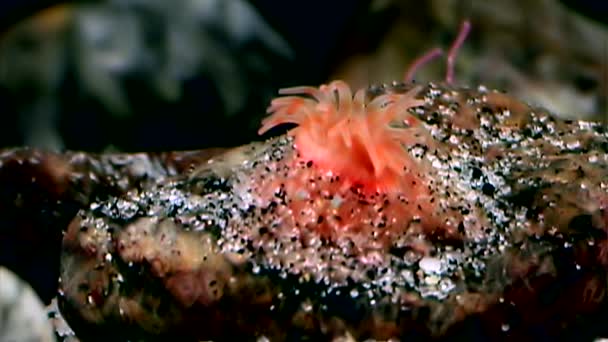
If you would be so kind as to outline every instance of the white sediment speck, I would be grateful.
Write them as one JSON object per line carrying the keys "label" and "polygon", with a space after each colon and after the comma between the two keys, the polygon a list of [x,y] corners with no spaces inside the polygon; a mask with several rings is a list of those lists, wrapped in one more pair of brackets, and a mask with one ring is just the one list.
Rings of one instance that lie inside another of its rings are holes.
{"label": "white sediment speck", "polygon": [[443,266],[443,265],[440,259],[432,257],[423,257],[419,262],[419,266],[422,271],[428,274],[438,274],[442,272]]}

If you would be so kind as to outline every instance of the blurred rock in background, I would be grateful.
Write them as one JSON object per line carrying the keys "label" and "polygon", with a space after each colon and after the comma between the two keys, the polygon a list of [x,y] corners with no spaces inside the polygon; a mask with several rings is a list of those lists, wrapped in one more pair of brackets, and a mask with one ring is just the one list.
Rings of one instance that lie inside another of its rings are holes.
{"label": "blurred rock in background", "polygon": [[[124,149],[195,148],[197,137],[213,132],[214,126],[225,125],[248,106],[273,95],[271,66],[278,72],[280,63],[292,57],[292,51],[285,41],[273,31],[248,3],[238,0],[206,0],[148,1],[115,0],[71,5],[56,5],[18,24],[5,33],[0,44],[0,83],[5,89],[16,116],[10,126],[17,127],[20,136],[12,141],[28,145],[58,149],[66,147],[99,151],[112,144]],[[163,146],[157,143],[164,140],[172,141]],[[155,136],[153,141],[144,136]]]}
{"label": "blurred rock in background", "polygon": [[19,143],[28,145],[58,148],[64,144],[58,130],[59,116],[58,111],[59,91],[66,62],[66,53],[64,46],[69,13],[66,6],[58,6],[46,10],[34,17],[17,24],[7,32],[0,36],[0,85],[3,91],[0,106],[2,112],[1,141],[2,145]]}
{"label": "blurred rock in background", "polygon": [[[366,8],[366,0],[326,2],[315,0],[294,5],[262,0],[111,0],[62,2],[28,0],[0,4],[0,49],[0,109],[3,114],[0,130],[0,146],[28,145],[56,150],[71,149],[93,151],[183,150],[217,146],[233,146],[259,139],[256,132],[267,105],[281,87],[303,83],[315,84],[324,81],[328,73],[327,60],[348,28],[350,20]],[[21,16],[19,21],[11,13]]]}
{"label": "blurred rock in background", "polygon": [[37,295],[28,284],[20,279],[12,272],[4,267],[0,267],[0,341],[10,342],[15,341],[50,342],[55,340],[53,330],[49,321],[48,322],[46,311]]}
{"label": "blurred rock in background", "polygon": [[[437,46],[448,49],[464,18],[471,18],[472,30],[457,58],[456,82],[473,86],[482,83],[490,87],[504,90],[534,105],[544,107],[563,117],[608,120],[608,2],[581,2],[573,9],[556,0],[508,1],[491,0],[482,2],[454,0],[418,1],[372,0],[368,17],[361,18],[358,32],[353,32],[352,38],[332,78],[343,78],[358,87],[373,83],[389,82],[404,74],[408,63],[425,52]],[[440,59],[424,67],[417,73],[417,80],[423,82],[444,79],[445,61]],[[593,13],[593,19],[583,16],[574,10]],[[369,37],[366,45],[356,37]],[[585,5],[592,6],[592,12]]]}
{"label": "blurred rock in background", "polygon": [[276,91],[276,83],[286,75],[287,62],[293,58],[293,51],[283,38],[270,27],[249,3],[239,0],[193,0],[161,1],[112,0],[59,5],[48,8],[10,28],[0,39],[0,84],[3,88],[3,145],[22,144],[56,149],[69,148],[100,150],[112,145],[122,149],[171,149],[200,147],[213,142],[219,145],[244,142],[242,138],[215,136],[216,132],[230,126],[247,124],[236,118],[250,108],[260,108]]}

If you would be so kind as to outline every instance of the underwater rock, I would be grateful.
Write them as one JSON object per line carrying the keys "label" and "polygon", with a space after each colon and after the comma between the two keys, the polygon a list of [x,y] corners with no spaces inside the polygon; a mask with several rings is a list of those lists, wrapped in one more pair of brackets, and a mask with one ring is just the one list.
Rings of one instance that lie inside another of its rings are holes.
{"label": "underwater rock", "polygon": [[[599,323],[605,317],[608,213],[608,132],[600,123],[558,119],[545,110],[533,108],[507,95],[481,87],[470,89],[429,83],[417,91],[418,106],[408,109],[408,119],[390,128],[411,133],[412,137],[403,141],[406,159],[382,152],[386,145],[365,145],[355,133],[343,141],[356,149],[358,164],[376,171],[376,165],[390,164],[393,158],[410,161],[415,166],[404,169],[404,177],[421,184],[412,187],[397,183],[388,190],[356,177],[342,178],[331,170],[331,161],[321,167],[299,147],[312,142],[293,133],[218,154],[185,171],[155,178],[116,195],[93,201],[71,221],[63,238],[59,306],[76,334],[83,339],[142,340],[224,340],[262,338],[285,340],[351,338],[357,340],[422,340],[430,338],[529,339],[568,337],[590,338],[607,333]],[[366,105],[383,95],[396,101],[413,86],[399,83],[368,88],[363,101]],[[327,102],[288,99],[294,108],[303,103],[328,111]],[[319,128],[316,144],[334,144],[336,137]],[[375,122],[372,117],[364,127],[373,135]]]}

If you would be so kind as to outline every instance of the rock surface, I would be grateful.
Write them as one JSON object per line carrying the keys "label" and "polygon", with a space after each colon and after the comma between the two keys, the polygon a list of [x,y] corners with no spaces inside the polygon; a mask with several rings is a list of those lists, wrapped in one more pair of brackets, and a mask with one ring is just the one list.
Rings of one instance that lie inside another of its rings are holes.
{"label": "rock surface", "polygon": [[[604,126],[589,122],[561,120],[506,95],[483,88],[467,89],[430,84],[419,94],[426,104],[412,111],[427,133],[422,142],[408,147],[407,152],[421,165],[426,165],[436,227],[429,230],[426,211],[397,230],[385,231],[383,208],[394,210],[381,195],[362,198],[356,189],[337,189],[334,176],[316,172],[312,164],[298,162],[291,138],[284,136],[232,150],[199,164],[190,172],[155,179],[82,209],[66,230],[61,261],[60,308],[79,337],[142,340],[173,338],[188,340],[264,337],[273,340],[330,340],[349,336],[357,340],[415,339],[467,337],[485,339],[589,338],[606,333],[598,322],[606,315],[606,282],[608,210],[608,135]],[[356,212],[378,212],[348,226],[337,216],[311,221],[311,213],[329,206],[339,211],[344,205]],[[368,96],[407,91],[411,86],[396,84],[368,89]]]}

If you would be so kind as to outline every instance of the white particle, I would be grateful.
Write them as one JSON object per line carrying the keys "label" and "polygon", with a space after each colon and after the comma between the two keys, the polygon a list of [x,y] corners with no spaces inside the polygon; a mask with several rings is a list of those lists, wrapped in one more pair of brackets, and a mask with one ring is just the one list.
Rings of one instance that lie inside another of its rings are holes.
{"label": "white particle", "polygon": [[340,207],[343,201],[342,197],[338,195],[337,195],[332,198],[331,203],[332,208],[336,209]]}
{"label": "white particle", "polygon": [[442,270],[442,263],[440,259],[432,257],[423,257],[419,262],[419,266],[421,270],[428,274],[437,274],[441,272]]}
{"label": "white particle", "polygon": [[313,305],[308,301],[301,303],[302,309],[305,312],[312,312],[313,308]]}
{"label": "white particle", "polygon": [[425,279],[426,284],[431,285],[435,285],[439,283],[440,279],[440,278],[434,275],[430,275],[430,276],[425,277],[424,281]]}

